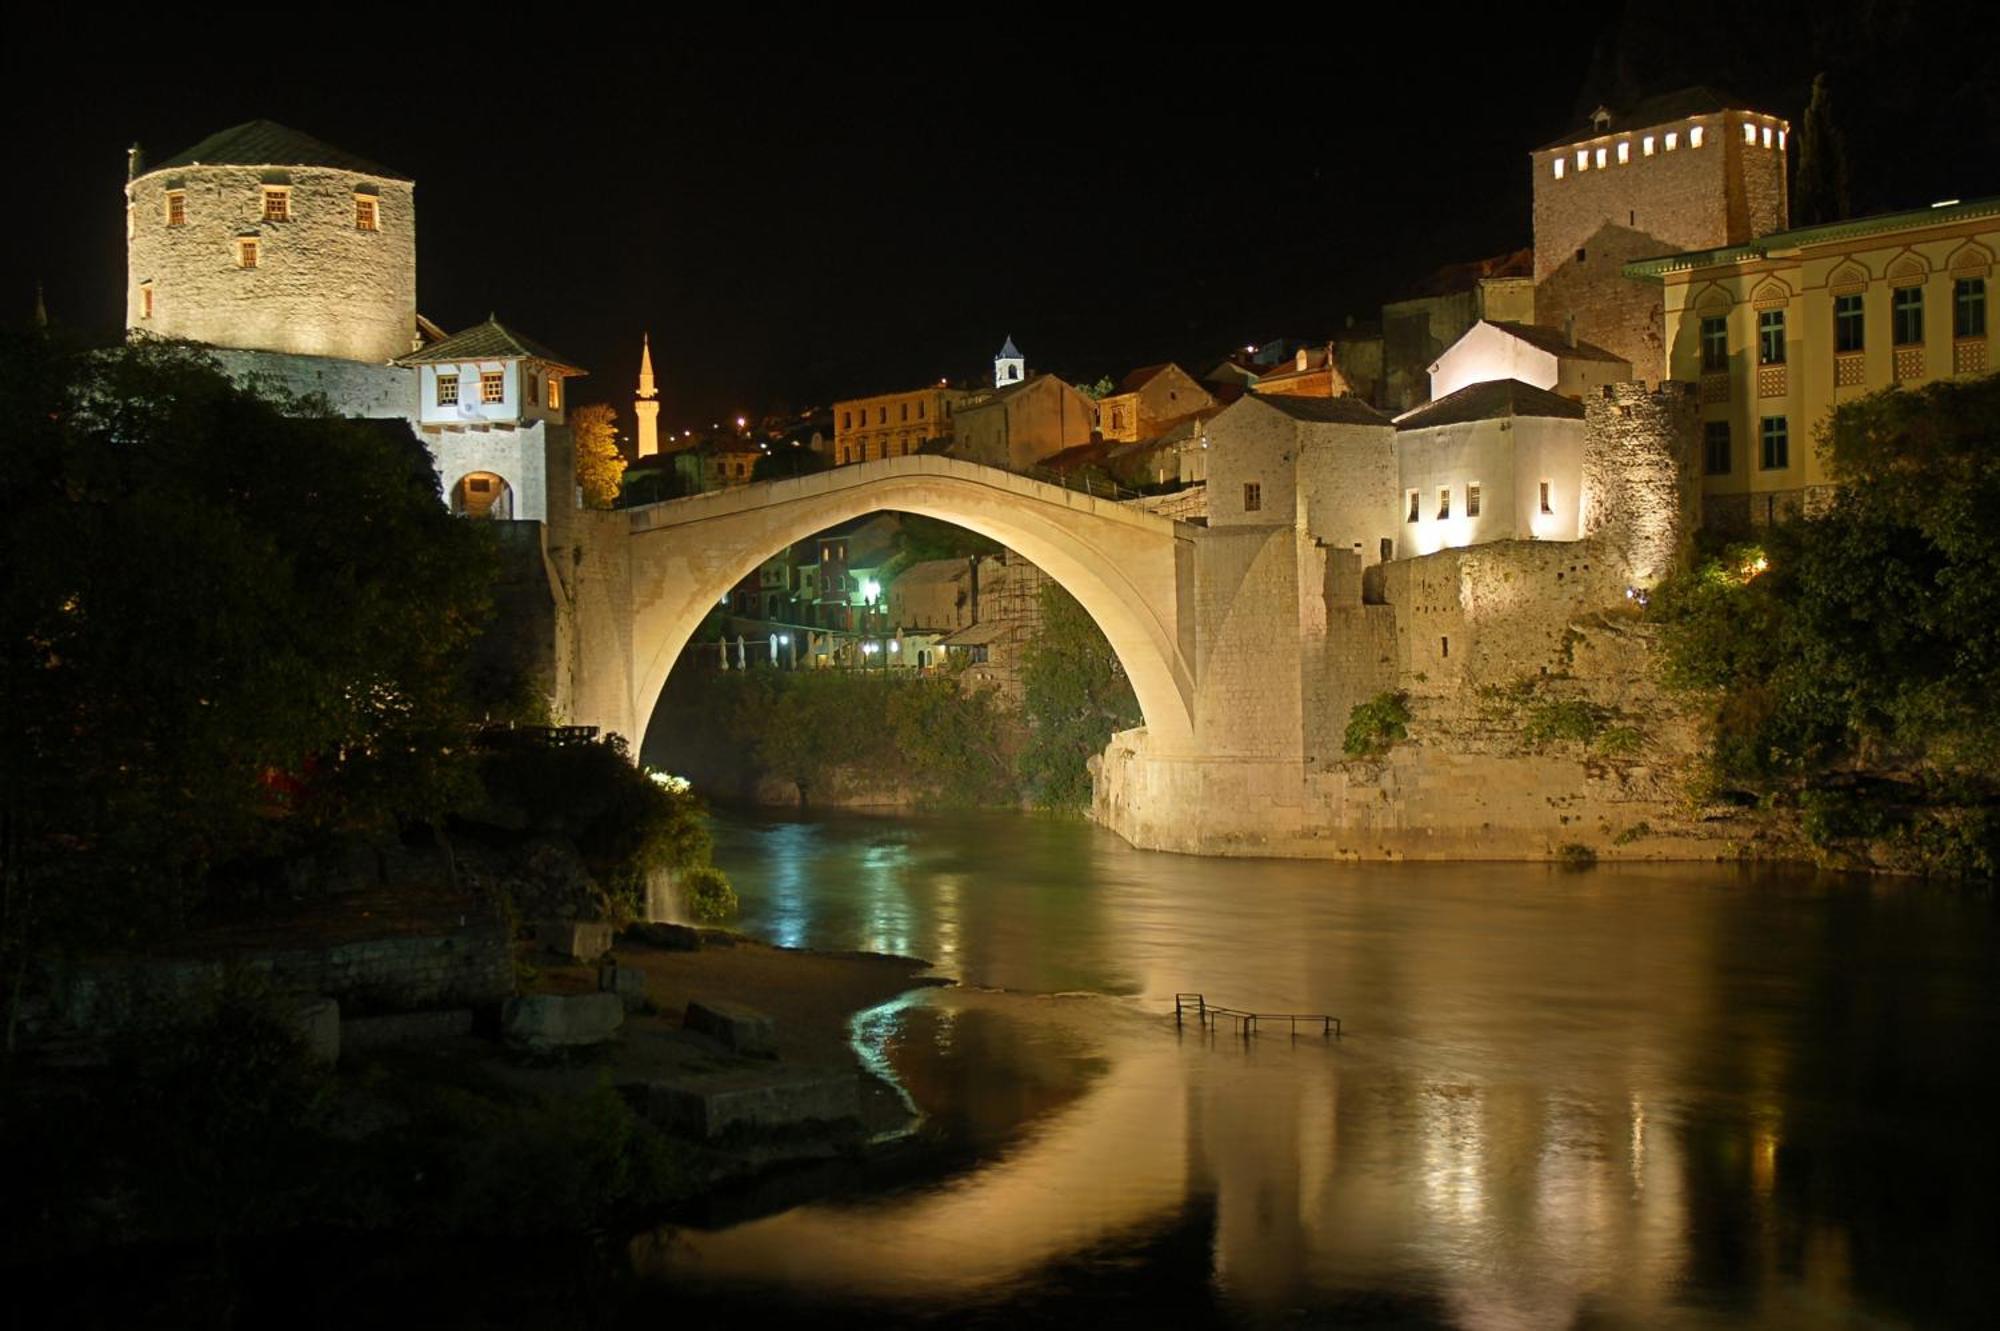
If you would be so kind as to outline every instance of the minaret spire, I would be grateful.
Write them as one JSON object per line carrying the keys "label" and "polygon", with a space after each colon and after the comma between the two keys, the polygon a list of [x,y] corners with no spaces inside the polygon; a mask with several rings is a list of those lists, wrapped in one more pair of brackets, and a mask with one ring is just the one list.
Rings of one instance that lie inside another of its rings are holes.
{"label": "minaret spire", "polygon": [[638,425],[637,455],[642,459],[658,453],[657,419],[659,410],[654,372],[650,354],[650,343],[648,334],[642,336],[642,355],[635,406]]}

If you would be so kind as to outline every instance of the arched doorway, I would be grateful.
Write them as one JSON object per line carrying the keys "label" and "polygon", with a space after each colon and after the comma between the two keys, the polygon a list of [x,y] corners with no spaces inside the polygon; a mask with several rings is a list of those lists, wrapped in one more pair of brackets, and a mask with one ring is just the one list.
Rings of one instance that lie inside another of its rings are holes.
{"label": "arched doorway", "polygon": [[504,479],[495,473],[481,471],[466,474],[454,486],[451,497],[451,511],[457,516],[509,521],[513,515],[513,499],[511,488]]}

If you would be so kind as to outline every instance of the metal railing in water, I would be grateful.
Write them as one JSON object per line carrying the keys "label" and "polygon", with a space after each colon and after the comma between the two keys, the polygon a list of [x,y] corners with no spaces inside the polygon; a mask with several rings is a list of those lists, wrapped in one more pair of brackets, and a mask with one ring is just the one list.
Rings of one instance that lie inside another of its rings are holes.
{"label": "metal railing in water", "polygon": [[1209,1004],[1201,993],[1175,993],[1175,1015],[1177,1028],[1184,1027],[1187,1016],[1192,1015],[1201,1028],[1211,1031],[1219,1030],[1222,1022],[1234,1022],[1239,1037],[1246,1040],[1260,1033],[1264,1023],[1287,1025],[1291,1038],[1297,1040],[1302,1024],[1309,1035],[1317,1025],[1322,1039],[1341,1038],[1341,1020],[1331,1014],[1255,1012]]}

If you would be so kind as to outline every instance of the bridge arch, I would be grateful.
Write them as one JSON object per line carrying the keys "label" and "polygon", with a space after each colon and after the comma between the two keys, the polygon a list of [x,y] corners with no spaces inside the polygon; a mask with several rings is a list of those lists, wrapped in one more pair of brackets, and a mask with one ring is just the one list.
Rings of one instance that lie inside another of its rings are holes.
{"label": "bridge arch", "polygon": [[903,511],[943,520],[988,537],[1029,559],[1073,595],[1102,629],[1134,687],[1153,747],[1182,752],[1192,747],[1193,674],[1182,646],[1176,567],[1196,528],[1004,471],[941,456],[912,454],[630,510],[627,733],[643,739],[670,670],[709,611],[766,558],[817,532],[875,511]]}

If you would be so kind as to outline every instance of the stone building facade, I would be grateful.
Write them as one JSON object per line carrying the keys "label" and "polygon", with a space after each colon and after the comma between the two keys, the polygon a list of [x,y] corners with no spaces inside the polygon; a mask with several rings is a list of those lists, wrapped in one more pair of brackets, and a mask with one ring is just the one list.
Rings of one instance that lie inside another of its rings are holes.
{"label": "stone building facade", "polygon": [[414,182],[407,177],[273,122],[256,120],[224,130],[150,167],[134,149],[126,185],[128,329],[226,347],[382,364],[413,351],[417,342]]}
{"label": "stone building facade", "polygon": [[1986,199],[1767,234],[1747,243],[1641,260],[1624,271],[1663,308],[1664,346],[1648,372],[1698,387],[1704,520],[1726,528],[1764,521],[1825,499],[1832,483],[1815,443],[1827,416],[1840,404],[1888,387],[1989,373],[2000,362],[1989,305],[2000,238],[2000,199]]}
{"label": "stone building facade", "polygon": [[1621,112],[1600,106],[1586,126],[1530,154],[1533,172],[1535,323],[1573,331],[1637,367],[1655,367],[1662,359],[1659,293],[1629,281],[1622,270],[1627,263],[1669,252],[1739,244],[1787,226],[1788,123],[1707,88],[1695,87],[1651,98]]}
{"label": "stone building facade", "polygon": [[1090,442],[1095,425],[1096,403],[1059,377],[1043,373],[1002,387],[969,395],[955,411],[954,439],[949,450],[953,456],[1004,469],[1021,470],[1035,465],[1063,450]]}
{"label": "stone building facade", "polygon": [[1175,423],[1216,406],[1216,399],[1186,371],[1171,362],[1137,368],[1122,379],[1117,392],[1099,399],[1096,409],[1096,430],[1105,441],[1130,443],[1151,439]]}
{"label": "stone building facade", "polygon": [[843,400],[834,405],[834,463],[839,465],[915,453],[932,440],[952,438],[956,411],[967,396],[964,390],[938,385],[917,389]]}

